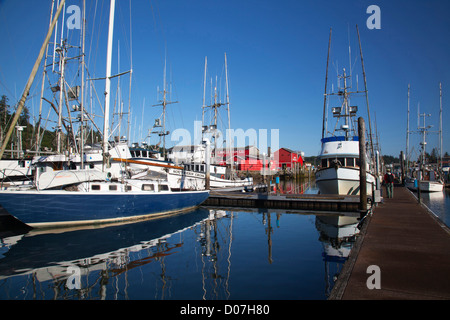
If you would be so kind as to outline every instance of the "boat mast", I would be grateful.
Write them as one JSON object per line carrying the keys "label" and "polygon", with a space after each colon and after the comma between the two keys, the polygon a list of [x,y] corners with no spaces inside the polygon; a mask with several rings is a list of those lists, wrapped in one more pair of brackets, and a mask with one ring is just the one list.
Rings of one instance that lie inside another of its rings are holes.
{"label": "boat mast", "polygon": [[162,116],[163,118],[162,131],[158,132],[160,137],[162,137],[163,141],[163,157],[165,160],[166,156],[166,149],[165,138],[169,133],[166,129],[166,108],[168,104],[178,103],[178,101],[173,102],[169,101],[167,101],[167,93],[169,93],[166,88],[167,84],[166,77],[166,59],[165,61],[164,70],[163,83],[164,81],[163,88],[163,99],[160,104],[154,105],[152,106],[162,106],[163,108]]}
{"label": "boat mast", "polygon": [[326,113],[327,105],[326,107],[327,95],[327,89],[328,73],[329,57],[330,53],[331,39],[332,29],[330,28],[329,38],[328,51],[327,58],[326,75],[325,84],[324,99],[323,118],[322,138],[322,140],[325,136],[326,117]]}
{"label": "boat mast", "polygon": [[[203,98],[202,115],[202,126],[204,126],[204,116],[206,105],[206,82],[207,64],[207,56],[205,56],[205,60],[204,75],[204,83]],[[202,131],[202,138],[203,136],[203,129]]]}
{"label": "boat mast", "polygon": [[80,108],[81,112],[81,118],[80,145],[81,169],[84,169],[84,131],[85,127],[84,120],[84,90],[85,82],[84,84],[85,72],[85,37],[86,17],[85,8],[86,4],[85,0],[83,0],[83,9],[82,24],[83,22],[82,29],[83,27],[82,34],[82,50],[81,65],[82,69],[81,84],[81,104]]}
{"label": "boat mast", "polygon": [[103,153],[104,165],[106,164],[109,168],[109,161],[107,161],[106,156],[108,153],[109,126],[109,120],[110,98],[111,72],[112,48],[113,42],[114,20],[115,4],[115,0],[110,0],[110,8],[109,27],[108,38],[107,53],[107,57],[105,89],[105,100],[104,121],[103,144]]}
{"label": "boat mast", "polygon": [[234,168],[233,169],[234,163],[234,152],[232,152],[234,148],[232,146],[231,127],[230,109],[229,96],[228,76],[227,67],[227,57],[225,52],[225,67],[226,87],[226,99],[228,115],[228,133],[227,138],[228,152],[230,159],[230,168],[231,176],[233,176],[233,172]]}
{"label": "boat mast", "polygon": [[344,104],[345,110],[344,108],[345,115],[344,119],[345,121],[345,125],[343,128],[345,132],[345,139],[348,140],[349,138],[349,129],[350,131],[349,123],[349,119],[350,115],[349,114],[348,101],[347,82],[346,78],[347,80],[346,71],[344,67],[343,71],[344,89],[343,96],[344,94]]}
{"label": "boat mast", "polygon": [[369,138],[371,151],[371,155],[373,162],[374,163],[375,163],[374,158],[374,149],[373,145],[372,132],[370,114],[369,103],[367,85],[367,84],[364,65],[363,58],[362,50],[359,32],[358,25],[356,25],[357,32],[359,44],[360,51],[360,55],[362,67],[363,76],[364,80],[365,92],[367,109],[369,126]]}
{"label": "boat mast", "polygon": [[440,167],[442,167],[442,150],[443,146],[442,133],[442,86],[440,82],[439,86],[440,94],[440,126],[439,130],[440,148]]}
{"label": "boat mast", "polygon": [[409,168],[409,133],[410,135],[409,127],[410,109],[410,84],[408,84],[408,91],[407,110],[407,123],[406,142],[406,168]]}

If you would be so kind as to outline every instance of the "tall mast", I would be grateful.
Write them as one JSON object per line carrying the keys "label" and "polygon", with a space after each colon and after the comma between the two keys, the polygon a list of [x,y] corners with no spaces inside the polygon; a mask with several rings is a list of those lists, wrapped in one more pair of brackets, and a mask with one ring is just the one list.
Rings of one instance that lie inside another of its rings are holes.
{"label": "tall mast", "polygon": [[115,0],[111,0],[110,3],[109,31],[108,35],[107,56],[105,90],[105,99],[104,122],[103,143],[104,165],[105,163],[105,157],[108,153],[109,128],[110,99],[111,71],[112,50],[113,42],[114,19],[115,5]]}
{"label": "tall mast", "polygon": [[331,39],[332,30],[330,27],[329,40],[328,49],[327,60],[326,73],[325,86],[324,99],[323,118],[322,138],[323,139],[325,135],[326,117],[326,113],[327,89],[328,73],[329,57],[330,53]]}
{"label": "tall mast", "polygon": [[[202,126],[204,126],[204,116],[206,105],[206,82],[207,64],[207,58],[205,55],[205,59],[204,76],[204,83],[203,98],[202,115]],[[202,137],[203,135],[203,129],[202,131]]]}
{"label": "tall mast", "polygon": [[[371,152],[372,159],[374,160],[374,150],[372,136],[372,132],[370,114],[369,104],[368,95],[367,84],[365,72],[363,57],[361,44],[358,26],[356,24],[356,26],[358,37],[360,51],[360,55],[364,80],[365,92],[367,109],[369,126],[369,136]],[[375,163],[375,161],[372,162]]]}
{"label": "tall mast", "polygon": [[61,46],[56,50],[59,51],[60,57],[60,70],[59,99],[58,114],[57,137],[57,154],[61,153],[62,126],[62,113],[63,103],[65,88],[65,79],[64,81],[65,75],[65,54],[66,46],[63,40],[61,44]]}
{"label": "tall mast", "polygon": [[410,109],[410,84],[408,84],[408,91],[407,110],[407,123],[406,142],[406,168],[409,168],[409,133],[410,135],[409,127]]}
{"label": "tall mast", "polygon": [[229,98],[228,74],[227,69],[227,57],[225,52],[225,67],[226,87],[226,99],[228,115],[228,133],[227,138],[228,152],[230,159],[230,169],[231,173],[233,172],[234,156],[234,152],[232,153],[233,147],[232,149],[231,129],[230,107]]}
{"label": "tall mast", "polygon": [[440,94],[440,126],[439,130],[440,148],[440,166],[442,166],[442,150],[443,146],[442,133],[442,86],[440,82],[439,86]]}
{"label": "tall mast", "polygon": [[84,131],[85,127],[84,122],[84,88],[85,82],[84,84],[85,76],[85,30],[86,24],[85,7],[86,5],[85,0],[83,0],[83,13],[82,22],[83,22],[82,29],[83,27],[82,34],[82,55],[81,59],[82,59],[81,65],[82,69],[81,90],[81,104],[80,108],[81,112],[81,121],[80,144],[80,151],[81,165],[81,169],[84,169],[84,154],[83,156],[84,148]]}
{"label": "tall mast", "polygon": [[167,93],[169,93],[166,88],[167,84],[166,75],[166,58],[165,60],[164,71],[163,80],[164,84],[163,85],[163,99],[160,104],[154,105],[152,106],[159,106],[159,105],[163,107],[162,117],[163,117],[162,131],[159,131],[159,136],[162,137],[163,141],[163,156],[165,159],[166,155],[166,150],[165,137],[170,133],[166,131],[166,108],[168,104],[178,103],[178,101],[173,102],[169,101],[167,101]]}

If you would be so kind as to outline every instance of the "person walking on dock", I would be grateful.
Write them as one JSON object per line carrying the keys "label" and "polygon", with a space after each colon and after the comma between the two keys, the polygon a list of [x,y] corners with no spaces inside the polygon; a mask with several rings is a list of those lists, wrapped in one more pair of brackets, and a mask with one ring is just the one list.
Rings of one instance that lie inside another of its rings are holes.
{"label": "person walking on dock", "polygon": [[387,171],[384,177],[384,182],[386,187],[387,197],[389,198],[393,198],[393,194],[394,188],[393,190],[394,182],[394,175],[392,174],[390,169],[387,169]]}

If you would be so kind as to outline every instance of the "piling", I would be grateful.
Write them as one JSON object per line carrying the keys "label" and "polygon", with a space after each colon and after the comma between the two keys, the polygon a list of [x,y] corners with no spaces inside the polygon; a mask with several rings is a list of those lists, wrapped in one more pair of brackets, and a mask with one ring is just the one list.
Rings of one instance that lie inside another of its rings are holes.
{"label": "piling", "polygon": [[358,121],[358,133],[359,137],[360,171],[360,206],[361,214],[365,214],[367,211],[367,193],[366,170],[366,159],[365,154],[366,156],[365,139],[365,123],[363,118],[359,116]]}
{"label": "piling", "polygon": [[206,146],[205,155],[205,164],[206,168],[205,177],[205,188],[206,190],[210,190],[210,163],[211,159],[210,150],[210,141],[207,139],[205,139],[204,142]]}

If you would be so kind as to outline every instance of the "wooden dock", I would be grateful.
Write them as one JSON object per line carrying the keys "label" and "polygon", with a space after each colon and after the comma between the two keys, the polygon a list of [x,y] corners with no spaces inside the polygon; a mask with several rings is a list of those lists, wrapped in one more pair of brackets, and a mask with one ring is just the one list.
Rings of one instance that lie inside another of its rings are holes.
{"label": "wooden dock", "polygon": [[[329,298],[331,300],[389,300],[423,300],[450,299],[450,230],[425,207],[419,204],[411,192],[404,187],[394,187],[394,199],[385,199],[384,203],[375,208],[373,215],[366,221],[356,242],[341,272]],[[374,284],[376,271],[368,271],[370,266],[379,266],[379,280],[380,288],[369,289],[367,283]]]}
{"label": "wooden dock", "polygon": [[211,191],[209,198],[201,206],[225,207],[246,208],[260,208],[279,209],[298,210],[315,211],[350,212],[359,212],[359,206],[360,196],[338,196],[328,195],[306,194],[287,194],[281,195],[262,193],[225,192],[215,191]]}

